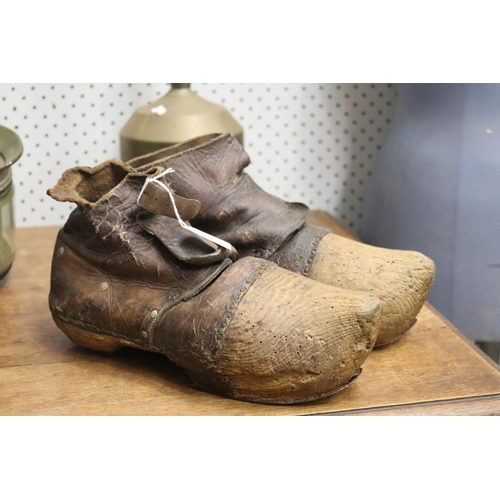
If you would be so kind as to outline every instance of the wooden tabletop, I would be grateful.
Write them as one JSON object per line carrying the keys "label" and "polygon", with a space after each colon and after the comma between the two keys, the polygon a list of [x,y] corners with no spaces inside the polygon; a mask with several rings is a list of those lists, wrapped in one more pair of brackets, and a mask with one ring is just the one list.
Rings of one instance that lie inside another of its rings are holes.
{"label": "wooden tabletop", "polygon": [[[58,329],[52,320],[48,307],[50,264],[57,228],[52,227],[18,229],[18,251],[11,271],[0,284],[0,415],[321,415],[500,415],[500,368],[471,343],[429,305],[424,306],[413,329],[397,342],[373,351],[363,366],[363,372],[350,387],[338,394],[314,403],[289,406],[274,406],[242,402],[211,395],[193,388],[184,373],[162,355],[126,348],[113,355],[94,352],[73,344]],[[329,228],[339,234],[351,237],[325,212],[313,212],[309,221]]]}

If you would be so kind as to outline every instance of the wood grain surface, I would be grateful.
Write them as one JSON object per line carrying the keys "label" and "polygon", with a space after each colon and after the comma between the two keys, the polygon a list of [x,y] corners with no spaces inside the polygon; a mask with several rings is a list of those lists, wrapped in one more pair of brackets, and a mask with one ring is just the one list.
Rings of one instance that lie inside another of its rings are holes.
{"label": "wood grain surface", "polygon": [[[500,415],[500,369],[432,308],[426,304],[418,317],[417,323],[408,334],[395,343],[375,350],[363,365],[363,374],[345,391],[318,402],[292,406],[276,406],[247,403],[219,397],[202,392],[193,387],[183,372],[162,355],[129,349],[125,349],[113,355],[94,352],[72,344],[58,329],[52,320],[48,307],[50,264],[57,228],[53,227],[18,229],[18,250],[12,270],[0,284],[0,415],[354,415]],[[310,221],[331,228],[334,232],[349,236],[327,213],[314,212]]]}

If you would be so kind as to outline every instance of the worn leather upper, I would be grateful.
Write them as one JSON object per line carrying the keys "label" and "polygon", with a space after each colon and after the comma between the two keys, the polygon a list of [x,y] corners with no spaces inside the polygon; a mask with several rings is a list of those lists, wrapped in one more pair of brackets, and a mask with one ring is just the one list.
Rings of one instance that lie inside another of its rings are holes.
{"label": "worn leather upper", "polygon": [[[279,250],[282,260],[288,243],[300,229],[304,227],[309,211],[307,207],[300,203],[288,203],[264,191],[242,170],[250,164],[250,159],[240,144],[233,136],[226,134],[213,134],[131,160],[127,165],[138,172],[159,168],[164,170],[173,169],[172,173],[165,174],[165,178],[178,195],[199,200],[202,204],[198,215],[192,219],[192,225],[231,243],[236,248],[240,256],[255,256],[268,259],[279,258],[275,255]],[[298,245],[305,254],[299,267],[305,269],[314,247],[309,234]],[[315,239],[326,234],[327,230],[317,228],[313,230]],[[288,260],[295,262],[298,256],[294,256]]]}
{"label": "worn leather upper", "polygon": [[[71,214],[63,229],[61,239],[87,261],[106,273],[110,273],[115,277],[152,284],[168,284],[178,292],[174,295],[182,296],[189,295],[190,290],[198,290],[201,285],[210,281],[231,263],[228,256],[235,260],[235,253],[219,251],[216,246],[181,227],[177,220],[167,216],[154,214],[143,209],[136,201],[147,177],[155,172],[136,173],[120,162],[108,161],[94,168],[78,167],[68,170],[54,188],[47,193],[57,200],[77,203],[77,207]],[[172,279],[177,273],[182,273],[182,280]]]}
{"label": "worn leather upper", "polygon": [[[58,326],[72,339],[85,345],[99,346],[103,339],[112,339],[118,347],[125,345],[163,353],[185,370],[195,384],[212,392],[245,400],[283,404],[315,400],[342,389],[356,377],[375,340],[379,308],[378,299],[355,292],[339,291],[285,270],[268,260],[246,257],[236,260],[236,252],[231,248],[224,250],[188,230],[169,215],[174,205],[168,206],[169,192],[160,185],[150,182],[164,167],[148,167],[138,172],[116,160],[92,168],[78,167],[68,170],[49,194],[57,200],[75,202],[77,206],[58,235],[53,257],[49,306]],[[284,203],[262,193],[248,177],[239,173],[246,163],[245,155],[224,139],[227,149],[215,155],[233,174],[228,183],[219,175],[211,154],[207,151],[206,172],[193,159],[190,180],[198,180],[200,200],[194,192],[183,194],[180,184],[175,188],[183,216],[199,212],[195,219],[217,229],[219,221],[227,222],[228,233],[245,251],[285,257],[283,248],[309,248],[310,243],[300,237],[307,211],[304,206]],[[217,203],[207,206],[211,193],[203,190],[215,181]],[[190,159],[192,148],[177,153]],[[272,212],[273,206],[278,211],[277,219]],[[171,179],[163,180],[172,189]],[[177,170],[180,179],[182,161]],[[261,203],[270,211],[262,211]]]}

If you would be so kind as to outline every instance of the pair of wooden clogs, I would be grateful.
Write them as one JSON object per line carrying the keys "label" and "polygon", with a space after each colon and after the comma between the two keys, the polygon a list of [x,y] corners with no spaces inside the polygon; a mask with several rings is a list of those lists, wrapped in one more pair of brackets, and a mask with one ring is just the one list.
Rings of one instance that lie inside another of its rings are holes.
{"label": "pair of wooden clogs", "polygon": [[434,263],[421,253],[377,248],[337,236],[324,229],[306,224],[309,209],[301,204],[285,202],[261,190],[243,170],[251,161],[237,140],[229,135],[215,133],[126,162],[109,161],[95,167],[76,167],[66,171],[49,194],[57,200],[75,202],[77,206],[58,235],[53,258],[49,304],[55,322],[72,341],[92,349],[112,351],[128,346],[162,353],[181,367],[198,388],[227,397],[261,403],[288,404],[317,400],[344,389],[360,374],[361,366],[374,347],[394,341],[411,327],[428,294],[434,278]]}

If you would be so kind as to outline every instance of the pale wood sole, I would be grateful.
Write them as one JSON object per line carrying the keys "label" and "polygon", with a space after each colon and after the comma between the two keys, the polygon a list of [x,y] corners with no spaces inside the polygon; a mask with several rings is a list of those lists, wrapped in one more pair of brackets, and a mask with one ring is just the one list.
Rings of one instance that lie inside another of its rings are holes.
{"label": "pale wood sole", "polygon": [[265,398],[247,398],[243,396],[235,397],[234,399],[253,403],[271,405],[282,406],[302,404],[312,403],[319,400],[332,396],[343,391],[353,383],[363,371],[360,367],[357,372],[348,382],[333,390],[307,398],[284,398],[281,400],[277,399],[269,400]]}
{"label": "pale wood sole", "polygon": [[107,352],[116,352],[128,344],[136,348],[136,346],[116,338],[110,336],[89,331],[53,316],[54,321],[60,330],[73,342],[83,347],[98,351]]}
{"label": "pale wood sole", "polygon": [[377,349],[391,344],[398,340],[402,337],[409,333],[412,328],[414,327],[417,322],[417,319],[414,319],[413,322],[409,328],[393,338],[393,339],[381,343],[377,343],[374,345],[374,349]]}
{"label": "pale wood sole", "polygon": [[[105,334],[101,334],[90,331],[63,320],[53,315],[54,321],[60,330],[74,343],[85,348],[97,351],[111,353],[116,352],[125,347],[131,347],[146,350],[143,346],[138,345],[124,339],[115,338]],[[291,405],[308,403],[328,397],[342,391],[352,384],[358,377],[362,373],[360,368],[355,375],[345,384],[333,390],[307,398],[284,398],[281,400],[269,400],[265,398],[251,397],[246,397],[242,396],[233,398],[243,401],[260,404],[285,405]],[[204,388],[195,383],[193,384],[203,390]]]}

